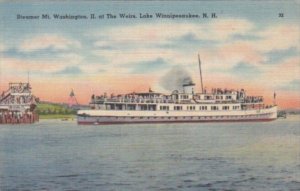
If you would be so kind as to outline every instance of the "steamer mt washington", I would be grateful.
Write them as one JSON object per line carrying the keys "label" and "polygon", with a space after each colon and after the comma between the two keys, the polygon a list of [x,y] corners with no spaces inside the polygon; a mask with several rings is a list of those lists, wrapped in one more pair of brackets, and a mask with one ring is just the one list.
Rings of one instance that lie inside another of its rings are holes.
{"label": "steamer mt washington", "polygon": [[98,96],[92,95],[90,103],[90,109],[77,111],[77,120],[78,124],[115,124],[138,123],[177,123],[181,122],[185,123],[190,122],[221,122],[228,121],[235,122],[258,121],[269,121],[277,119],[277,106],[275,103],[275,93],[274,96],[274,105],[266,105],[262,96],[248,96],[244,89],[239,90],[215,88],[210,92],[203,89],[203,85],[200,56],[198,54],[200,80],[201,84],[201,94],[194,91],[195,84],[192,82],[184,83],[181,90],[175,90],[169,95],[156,92],[149,89],[149,92],[131,93],[113,96],[108,97],[106,94]]}

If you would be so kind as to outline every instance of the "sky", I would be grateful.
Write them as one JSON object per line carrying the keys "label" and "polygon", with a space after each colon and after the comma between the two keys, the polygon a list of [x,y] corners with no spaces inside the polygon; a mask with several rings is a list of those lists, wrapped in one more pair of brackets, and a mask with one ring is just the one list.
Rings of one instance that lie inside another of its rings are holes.
{"label": "sky", "polygon": [[[273,103],[273,95],[276,91],[276,102],[280,108],[300,108],[300,1],[294,1],[188,1],[184,2],[176,1],[116,1],[110,2],[84,1],[30,1],[26,3],[19,1],[0,1],[0,91],[6,90],[9,82],[27,81],[29,72],[29,80],[32,86],[34,95],[45,101],[62,102],[67,102],[72,88],[78,101],[82,104],[87,104],[92,94],[114,93],[145,92],[150,88],[155,91],[165,93],[171,93],[170,86],[166,86],[165,79],[170,72],[175,70],[180,73],[187,73],[196,84],[196,91],[200,92],[200,83],[198,63],[198,53],[201,58],[204,87],[208,90],[215,88],[240,89],[245,88],[248,95],[263,95],[268,104]],[[172,14],[198,14],[201,18],[156,18],[155,13]],[[54,19],[54,14],[87,16],[89,19]],[[30,16],[40,16],[47,13],[51,19],[17,19],[17,15]],[[121,19],[119,14],[135,14],[137,18]],[[140,14],[145,15],[149,13],[154,18],[139,18]],[[116,15],[116,19],[108,19],[106,14]],[[90,19],[90,14],[94,14],[97,19]],[[207,14],[209,18],[202,18],[203,13]],[[218,18],[210,18],[213,12]]]}

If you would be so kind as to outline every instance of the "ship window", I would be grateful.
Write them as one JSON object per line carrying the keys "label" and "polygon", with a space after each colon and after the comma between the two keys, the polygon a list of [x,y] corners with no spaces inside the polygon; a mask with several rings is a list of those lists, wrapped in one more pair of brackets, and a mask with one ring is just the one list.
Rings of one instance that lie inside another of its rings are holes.
{"label": "ship window", "polygon": [[229,106],[224,106],[223,105],[222,110],[229,110]]}
{"label": "ship window", "polygon": [[142,105],[140,106],[141,110],[147,110],[147,105]]}
{"label": "ship window", "polygon": [[211,106],[211,110],[218,110],[218,106]]}
{"label": "ship window", "polygon": [[174,106],[174,110],[182,110],[182,106]]}
{"label": "ship window", "polygon": [[188,95],[181,95],[180,98],[183,99],[188,99]]}
{"label": "ship window", "polygon": [[207,106],[201,106],[200,105],[199,110],[207,110]]}
{"label": "ship window", "polygon": [[238,110],[239,108],[239,106],[233,106],[233,110]]}
{"label": "ship window", "polygon": [[160,106],[160,110],[167,110],[168,111],[169,110],[169,106]]}

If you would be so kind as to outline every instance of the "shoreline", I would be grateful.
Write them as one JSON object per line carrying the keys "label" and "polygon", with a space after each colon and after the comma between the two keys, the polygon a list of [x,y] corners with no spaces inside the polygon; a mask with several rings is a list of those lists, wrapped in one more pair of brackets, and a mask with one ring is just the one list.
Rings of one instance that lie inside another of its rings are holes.
{"label": "shoreline", "polygon": [[50,119],[55,119],[70,120],[74,120],[76,119],[76,115],[66,115],[56,114],[53,114],[49,115],[39,115],[39,119],[41,120]]}

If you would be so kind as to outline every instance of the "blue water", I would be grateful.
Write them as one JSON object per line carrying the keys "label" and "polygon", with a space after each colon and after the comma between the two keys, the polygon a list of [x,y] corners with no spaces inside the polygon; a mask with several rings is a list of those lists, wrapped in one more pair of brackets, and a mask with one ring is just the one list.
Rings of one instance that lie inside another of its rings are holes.
{"label": "blue water", "polygon": [[98,190],[102,191],[111,190],[131,191],[152,190],[196,190],[300,190],[300,118],[294,116],[287,119],[281,119],[271,122],[255,123],[220,123],[184,124],[132,125],[92,126],[78,126],[75,121],[66,122],[54,120],[45,120],[33,125],[0,125],[0,190]]}

